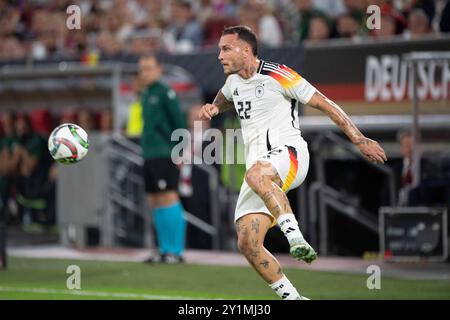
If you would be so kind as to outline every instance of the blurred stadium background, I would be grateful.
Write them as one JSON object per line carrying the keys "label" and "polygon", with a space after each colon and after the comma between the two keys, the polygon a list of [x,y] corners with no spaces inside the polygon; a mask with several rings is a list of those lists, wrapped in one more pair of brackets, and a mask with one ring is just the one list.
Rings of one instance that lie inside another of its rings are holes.
{"label": "blurred stadium background", "polygon": [[[0,0],[0,163],[4,163],[9,136],[27,114],[36,142],[31,152],[35,160],[26,171],[0,167],[0,270],[0,298],[135,298],[168,299],[172,297],[203,298],[274,298],[237,252],[233,218],[234,208],[245,167],[241,165],[186,165],[181,168],[180,192],[188,221],[186,265],[168,266],[151,266],[135,263],[145,259],[155,246],[151,221],[146,212],[138,137],[128,135],[126,129],[130,108],[136,100],[136,62],[141,54],[156,52],[164,64],[164,78],[178,93],[189,124],[199,106],[212,100],[225,81],[217,56],[217,42],[225,25],[245,24],[256,30],[260,41],[260,58],[285,64],[296,70],[346,111],[365,134],[379,141],[385,149],[389,160],[385,165],[374,165],[364,160],[330,120],[311,108],[299,106],[302,133],[309,144],[311,163],[306,183],[288,195],[306,237],[320,254],[316,265],[306,266],[289,260],[287,242],[277,227],[269,232],[265,245],[288,266],[288,275],[310,298],[404,298],[450,298],[450,275],[447,213],[450,206],[450,0],[204,0],[200,1],[152,0]],[[71,166],[55,165],[47,151],[46,140],[53,127],[64,122],[77,123],[88,132],[91,144],[88,156],[81,163]],[[95,293],[78,296],[65,291],[66,267],[71,264],[80,265],[83,271],[83,289]],[[366,266],[380,265],[386,286],[377,292],[366,289]],[[223,130],[240,126],[236,115],[231,112],[213,119],[209,126]],[[66,9],[74,4],[81,8],[81,30],[68,30]],[[367,7],[374,4],[381,8],[381,29],[367,30]],[[409,147],[413,152],[414,171],[405,171],[403,154]],[[405,139],[403,133],[411,131],[412,139]]]}

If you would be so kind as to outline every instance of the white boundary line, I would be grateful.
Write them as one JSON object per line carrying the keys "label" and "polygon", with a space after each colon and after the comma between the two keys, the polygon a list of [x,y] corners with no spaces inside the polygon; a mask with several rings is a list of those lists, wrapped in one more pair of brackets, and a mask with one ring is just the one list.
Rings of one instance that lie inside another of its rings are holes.
{"label": "white boundary line", "polygon": [[[53,294],[61,294],[79,296],[88,296],[108,298],[117,298],[140,299],[163,300],[220,300],[218,299],[205,298],[199,297],[177,296],[156,295],[148,294],[126,293],[121,293],[105,292],[97,291],[75,290],[67,290],[44,288],[37,288],[15,287],[0,286],[0,292],[15,292],[30,293]],[[2,298],[0,295],[0,299]]]}

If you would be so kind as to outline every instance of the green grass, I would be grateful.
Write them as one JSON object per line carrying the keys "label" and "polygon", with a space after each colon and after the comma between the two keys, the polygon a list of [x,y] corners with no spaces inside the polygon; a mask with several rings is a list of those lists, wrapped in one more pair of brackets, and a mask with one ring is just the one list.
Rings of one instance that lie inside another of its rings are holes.
{"label": "green grass", "polygon": [[[151,265],[129,262],[108,262],[50,259],[18,258],[10,257],[8,269],[0,272],[0,299],[141,299],[145,298],[166,299],[181,297],[207,299],[279,299],[250,267],[208,266],[191,264],[175,265]],[[450,299],[450,281],[408,280],[382,277],[380,290],[368,290],[366,286],[367,275],[285,269],[285,273],[302,294],[312,299]],[[65,287],[69,275],[65,272],[69,265],[78,265],[81,269],[81,289],[79,293],[87,295],[76,295]],[[101,296],[89,295],[90,292],[118,294],[118,296]],[[56,292],[28,292],[32,289],[56,289]],[[125,296],[121,294],[135,294],[148,296]]]}

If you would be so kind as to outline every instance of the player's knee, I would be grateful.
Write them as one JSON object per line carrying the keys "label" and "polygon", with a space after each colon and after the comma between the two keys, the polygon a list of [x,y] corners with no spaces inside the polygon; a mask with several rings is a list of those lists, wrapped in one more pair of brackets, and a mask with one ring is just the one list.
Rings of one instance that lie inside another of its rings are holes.
{"label": "player's knee", "polygon": [[252,249],[252,242],[249,236],[247,235],[242,235],[238,237],[237,246],[239,251],[244,255],[245,255],[251,251]]}
{"label": "player's knee", "polygon": [[260,167],[256,165],[254,165],[246,172],[245,176],[245,180],[251,189],[257,192],[261,187],[261,183],[262,179]]}

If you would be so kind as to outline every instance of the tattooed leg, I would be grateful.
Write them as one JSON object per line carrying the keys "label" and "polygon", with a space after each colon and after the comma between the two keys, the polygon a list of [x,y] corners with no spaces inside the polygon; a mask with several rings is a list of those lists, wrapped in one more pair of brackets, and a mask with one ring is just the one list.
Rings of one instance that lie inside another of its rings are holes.
{"label": "tattooed leg", "polygon": [[280,265],[273,255],[263,247],[265,236],[272,223],[271,219],[268,215],[261,213],[256,213],[254,214],[249,214],[242,217],[236,222],[236,228],[238,236],[238,247],[240,251],[246,258],[251,265],[267,283],[271,284],[277,281],[283,277]]}
{"label": "tattooed leg", "polygon": [[281,188],[282,182],[277,172],[269,162],[258,161],[246,172],[245,180],[252,190],[259,195],[272,215],[277,219],[282,213],[292,213],[292,211],[288,198]]}
{"label": "tattooed leg", "polygon": [[272,215],[274,216],[281,230],[286,237],[290,245],[290,252],[293,257],[298,260],[302,260],[308,263],[312,262],[318,257],[315,251],[304,238],[294,214],[291,208],[287,197],[280,187],[281,180],[274,167],[268,162],[258,161],[248,170],[245,177],[246,181],[252,190],[259,195]]}

